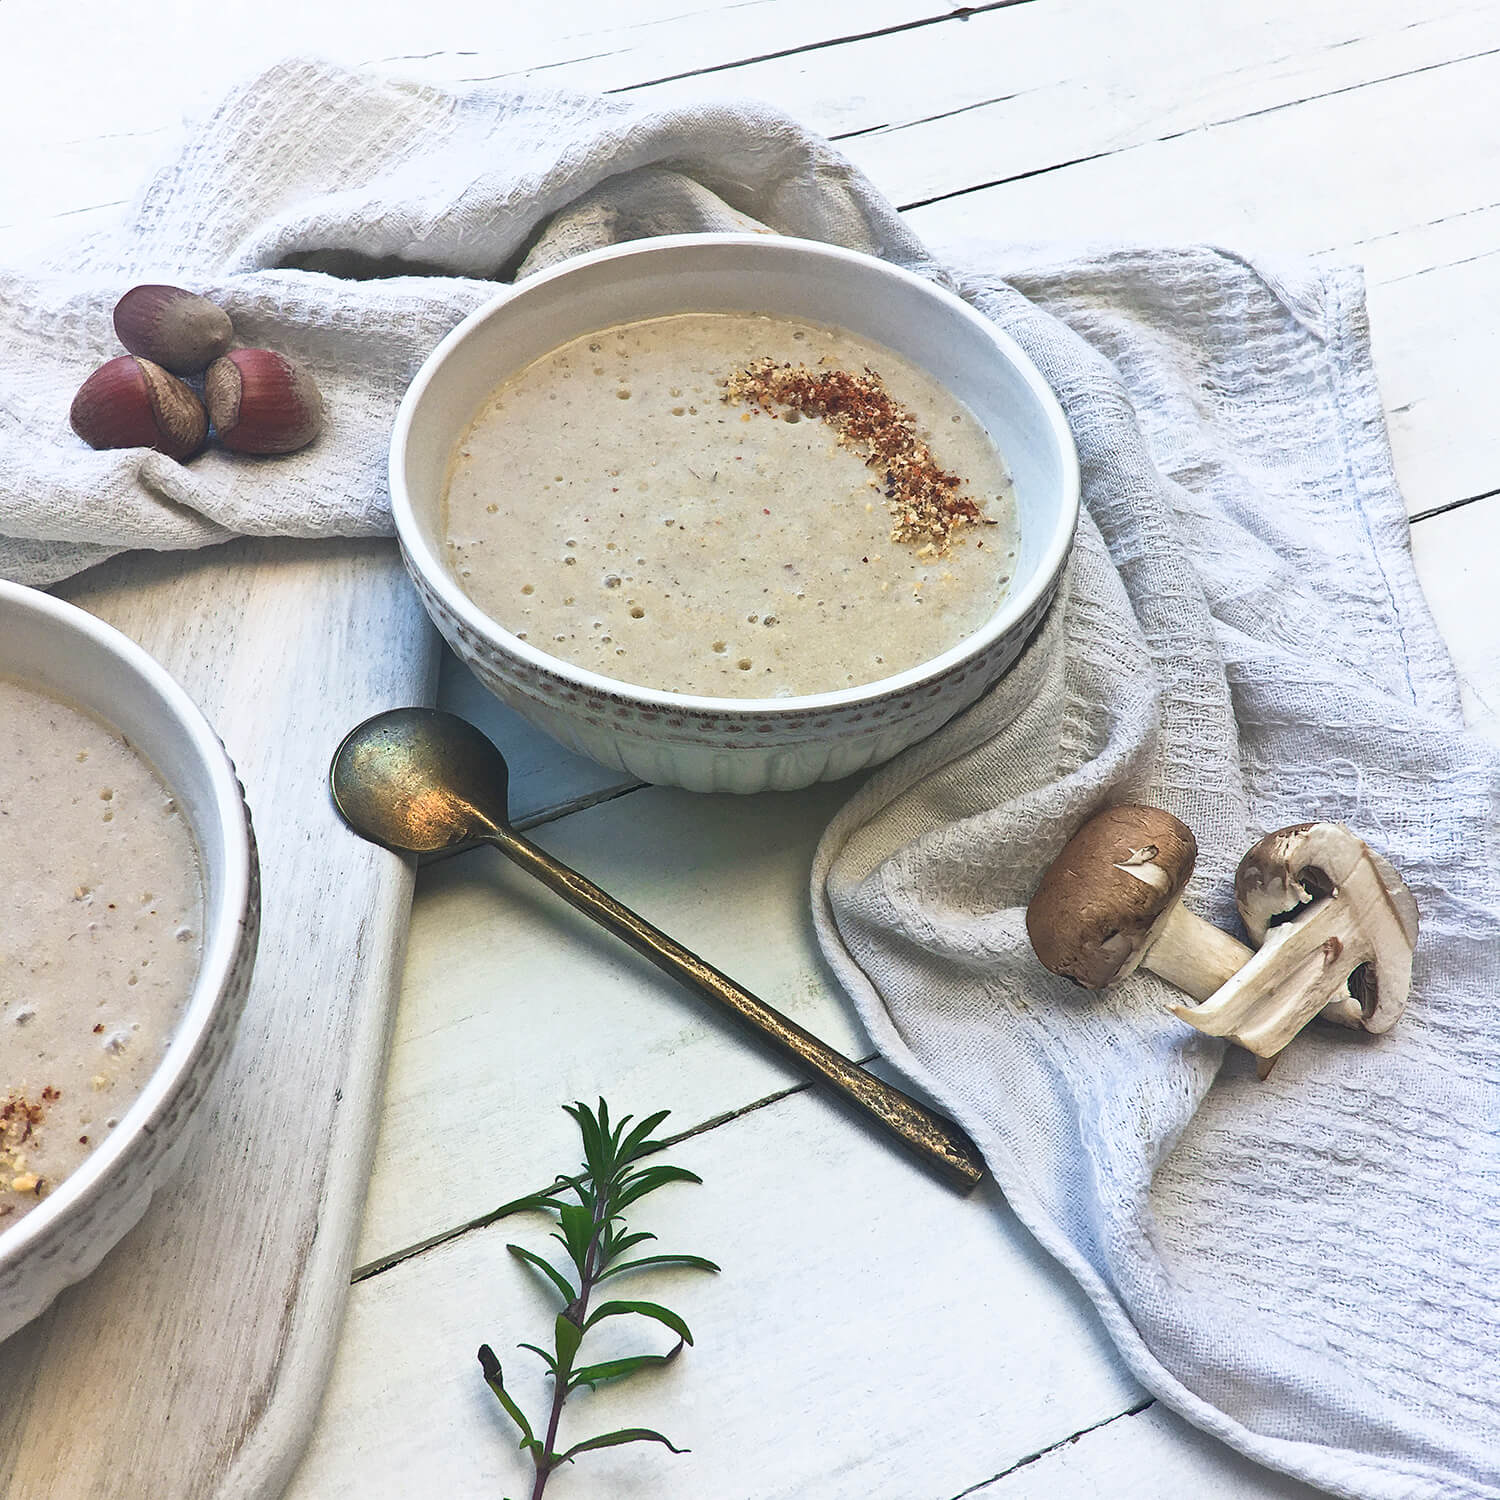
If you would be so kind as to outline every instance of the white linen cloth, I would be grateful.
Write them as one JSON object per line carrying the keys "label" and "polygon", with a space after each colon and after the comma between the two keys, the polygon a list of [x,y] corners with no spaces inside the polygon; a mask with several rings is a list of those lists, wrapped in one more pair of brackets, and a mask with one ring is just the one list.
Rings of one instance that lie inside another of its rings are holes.
{"label": "white linen cloth", "polygon": [[[0,574],[45,584],[125,547],[197,547],[235,533],[364,534],[387,532],[384,451],[398,397],[436,339],[509,277],[595,245],[662,232],[759,226],[862,248],[952,284],[1022,341],[1060,394],[1079,442],[1087,511],[1060,601],[1012,674],[974,708],[868,781],[826,834],[813,875],[814,911],[827,953],[883,1051],[970,1129],[1018,1215],[1089,1293],[1133,1372],[1163,1401],[1249,1455],[1344,1496],[1500,1498],[1500,1019],[1500,756],[1463,730],[1453,675],[1415,580],[1371,367],[1358,274],[1321,263],[1268,266],[1207,246],[1043,257],[990,246],[938,261],[838,154],[782,116],[747,104],[671,109],[530,89],[433,90],[293,62],[236,91],[145,190],[122,227],[0,280]],[[1093,997],[1045,974],[1028,953],[1021,914],[1043,866],[1088,811],[1127,797],[1162,803],[1194,826],[1204,851],[1189,904],[1232,925],[1228,877],[1259,831],[1312,816],[1347,821],[1395,860],[1424,915],[1412,1004],[1386,1039],[1312,1030],[1257,1084],[1248,1063],[1165,1014],[1166,989],[1148,974]],[[93,365],[116,353],[109,310],[128,285],[151,278],[190,285],[230,310],[242,342],[268,344],[306,362],[326,395],[328,430],[306,452],[270,462],[210,451],[185,466],[143,451],[91,453],[67,429],[70,396]]]}

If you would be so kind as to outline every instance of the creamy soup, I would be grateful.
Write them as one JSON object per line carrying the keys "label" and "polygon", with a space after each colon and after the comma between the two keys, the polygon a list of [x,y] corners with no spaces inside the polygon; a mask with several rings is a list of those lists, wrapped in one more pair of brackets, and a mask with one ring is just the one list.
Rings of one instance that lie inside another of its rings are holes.
{"label": "creamy soup", "polygon": [[445,494],[448,566],[475,603],[506,629],[551,655],[631,684],[709,696],[770,697],[827,692],[888,677],[940,654],[985,624],[1005,593],[1015,562],[1015,518],[1005,466],[979,421],[923,371],[886,349],[813,324],[760,316],[687,314],[623,325],[564,344],[500,385],[455,450]]}
{"label": "creamy soup", "polygon": [[108,1134],[157,1066],[193,984],[200,950],[202,886],[197,853],[185,819],[148,765],[112,730],[88,714],[22,684],[0,678],[0,1231],[6,1229],[69,1174]]}

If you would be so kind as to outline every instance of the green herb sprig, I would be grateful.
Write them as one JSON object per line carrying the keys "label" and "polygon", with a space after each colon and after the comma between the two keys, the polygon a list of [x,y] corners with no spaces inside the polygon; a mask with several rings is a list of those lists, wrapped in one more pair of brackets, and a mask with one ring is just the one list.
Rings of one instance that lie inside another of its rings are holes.
{"label": "green herb sprig", "polygon": [[[555,1387],[542,1438],[504,1386],[500,1363],[487,1343],[477,1350],[484,1380],[521,1433],[520,1448],[530,1453],[536,1472],[530,1500],[541,1500],[551,1473],[583,1452],[637,1442],[658,1442],[675,1453],[684,1453],[659,1432],[643,1427],[618,1429],[557,1449],[557,1436],[564,1403],[573,1391],[670,1363],[693,1338],[683,1318],[656,1302],[611,1299],[590,1307],[594,1292],[607,1280],[653,1267],[680,1266],[716,1272],[721,1268],[703,1257],[669,1252],[621,1260],[628,1251],[656,1236],[642,1231],[626,1232],[623,1210],[669,1182],[702,1182],[689,1170],[665,1164],[638,1166],[641,1159],[664,1148],[652,1135],[670,1111],[658,1111],[631,1127],[629,1114],[611,1127],[607,1104],[601,1097],[596,1113],[580,1102],[563,1108],[574,1118],[582,1138],[585,1170],[577,1176],[559,1176],[549,1189],[503,1206],[493,1217],[526,1210],[549,1211],[557,1216],[558,1228],[551,1235],[566,1249],[571,1268],[562,1269],[517,1243],[506,1246],[515,1257],[541,1274],[564,1303],[555,1320],[553,1352],[528,1343],[518,1345],[537,1354],[546,1363]],[[607,1318],[633,1315],[658,1322],[677,1335],[677,1343],[665,1354],[637,1354],[593,1364],[579,1364],[580,1347],[587,1332]],[[577,1203],[562,1198],[564,1192],[576,1194]]]}

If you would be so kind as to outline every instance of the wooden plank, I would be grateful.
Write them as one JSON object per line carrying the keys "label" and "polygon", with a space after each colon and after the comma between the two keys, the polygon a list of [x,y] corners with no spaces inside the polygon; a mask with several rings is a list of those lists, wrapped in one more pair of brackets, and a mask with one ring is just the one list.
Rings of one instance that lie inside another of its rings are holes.
{"label": "wooden plank", "polygon": [[[829,135],[861,134],[847,149],[901,201],[914,201],[1119,150],[1494,49],[1500,42],[1493,12],[1478,0],[1454,0],[1415,21],[1397,0],[1374,0],[1355,11],[1277,1],[1268,9],[1183,15],[1166,31],[1104,0],[980,7],[959,18],[946,6],[914,0],[775,0],[674,15],[669,0],[636,10],[623,27],[602,0],[571,8],[555,26],[541,15],[475,18],[464,0],[449,0],[415,12],[371,6],[354,37],[339,16],[287,5],[283,16],[232,6],[225,21],[231,46],[212,49],[171,86],[140,91],[126,99],[80,92],[56,73],[66,55],[70,79],[91,66],[129,67],[136,50],[160,46],[148,28],[104,25],[59,39],[62,18],[34,1],[12,2],[0,20],[10,53],[34,61],[0,105],[0,137],[10,125],[33,141],[0,192],[0,227],[87,205],[108,181],[120,197],[165,147],[181,114],[202,111],[235,79],[296,50],[404,76],[446,82],[534,75],[536,82],[580,88],[641,89],[661,105],[732,92],[767,99]],[[986,144],[982,170],[974,174],[975,142]],[[654,85],[651,80],[680,70],[693,75]]]}
{"label": "wooden plank", "polygon": [[914,228],[938,246],[971,236],[1002,237],[1024,224],[1026,239],[1090,239],[1106,224],[1111,238],[1157,242],[1198,239],[1269,251],[1332,249],[1357,258],[1361,245],[1372,248],[1377,274],[1391,276],[1370,290],[1371,318],[1397,469],[1409,507],[1415,513],[1493,490],[1500,478],[1500,429],[1486,419],[1484,398],[1500,347],[1494,308],[1500,297],[1500,255],[1493,254],[1500,217],[1487,206],[1488,182],[1473,165],[1500,150],[1500,116],[1474,101],[1500,84],[1500,55],[1377,85],[933,204],[907,214]]}
{"label": "wooden plank", "polygon": [[[686,1317],[697,1342],[668,1370],[582,1396],[567,1429],[578,1436],[629,1423],[655,1426],[692,1452],[679,1458],[645,1447],[581,1457],[565,1492],[624,1500],[865,1500],[869,1497],[943,1497],[1139,1400],[1081,1295],[1036,1249],[991,1188],[963,1200],[848,1126],[832,1104],[802,1093],[674,1146],[667,1159],[699,1172],[705,1185],[669,1189],[646,1201],[631,1222],[659,1233],[661,1247],[705,1254],[724,1266],[722,1276],[683,1272],[636,1284]],[[546,1221],[519,1215],[410,1260],[356,1287],[324,1414],[287,1500],[338,1500],[376,1494],[524,1495],[528,1464],[479,1376],[473,1353],[481,1340],[493,1344],[528,1410],[546,1397],[534,1358],[511,1347],[521,1338],[544,1342],[556,1306],[502,1249],[508,1239],[546,1249]],[[572,1127],[553,1133],[531,1105],[471,1120],[495,1198],[517,1179],[538,1185],[579,1159]],[[576,1092],[606,1088],[616,1105],[646,1111],[671,1096],[602,1056]],[[551,1098],[570,1098],[565,1082],[554,1079]]]}
{"label": "wooden plank", "polygon": [[[1300,6],[1296,0],[1269,0],[1252,8],[1179,7],[1165,26],[1148,12],[1102,0],[1049,0],[966,16],[963,20],[742,65],[727,76],[694,77],[643,87],[637,94],[660,106],[693,102],[724,88],[777,106],[837,141],[904,203],[1148,143],[1500,46],[1500,28],[1484,0],[1444,0],[1416,17],[1402,0],[1367,0],[1359,6]],[[610,89],[635,82],[607,56],[550,69],[547,81]]]}
{"label": "wooden plank", "polygon": [[[406,971],[388,1078],[384,1121],[357,1260],[366,1265],[470,1220],[532,1187],[527,1172],[569,1150],[573,1127],[556,1105],[606,1089],[650,1108],[672,1108],[680,1129],[743,1108],[801,1080],[717,1014],[490,850],[476,850],[425,871],[413,910]],[[826,972],[813,937],[804,885],[819,832],[854,786],[842,783],[748,799],[651,788],[547,826],[537,840],[695,951],[852,1057],[871,1050],[849,1002]],[[497,1159],[490,1130],[510,1136],[504,1158]]]}
{"label": "wooden plank", "polygon": [[1500,599],[1495,588],[1495,560],[1500,557],[1500,496],[1494,496],[1422,520],[1413,527],[1412,544],[1417,570],[1439,628],[1449,646],[1460,681],[1466,718],[1475,731],[1500,743]]}
{"label": "wooden plank", "polygon": [[[509,77],[533,69],[544,84],[559,65],[607,59],[613,79],[636,83],[687,69],[727,65],[777,48],[826,46],[842,37],[942,19],[954,8],[943,0],[766,0],[685,11],[679,0],[633,0],[626,20],[613,0],[579,0],[562,7],[478,6],[471,0],[435,0],[419,6],[388,0],[361,6],[356,27],[342,7],[309,6],[292,0],[232,0],[216,9],[212,28],[159,15],[151,22],[104,5],[62,8],[42,0],[9,0],[0,10],[0,55],[10,63],[0,101],[0,140],[12,144],[0,186],[0,245],[9,259],[31,252],[62,232],[106,224],[172,148],[184,118],[204,114],[235,83],[289,55],[308,55],[426,82]],[[107,86],[121,80],[143,81],[135,87]]]}
{"label": "wooden plank", "polygon": [[[1240,248],[1299,252],[1335,248],[1470,211],[1485,204],[1489,185],[1474,168],[1500,150],[1500,118],[1488,103],[1500,75],[1500,50],[1089,160],[930,204],[909,215],[918,230],[936,238],[995,228],[1029,241],[1115,239],[1228,242]],[[850,143],[853,156],[902,202],[916,196],[931,147],[924,127],[916,127],[889,138],[893,145],[876,160],[868,147]],[[977,145],[964,162],[963,177],[972,183],[987,177],[986,147]]]}
{"label": "wooden plank", "polygon": [[[1300,140],[1350,147],[1349,161],[1374,161],[1387,142],[1377,135],[1367,145],[1340,135],[1337,99],[1378,86],[1400,91],[1433,70],[1500,49],[1500,27],[1492,10],[1472,3],[1450,6],[1416,24],[1385,0],[1368,16],[1347,8],[1303,7],[1280,0],[1273,10],[1183,12],[1181,29],[1097,2],[1050,16],[1057,28],[1051,47],[1056,53],[1065,34],[1087,57],[1081,73],[1066,70],[1053,89],[1034,90],[1025,72],[1013,77],[1014,94],[970,111],[900,128],[883,130],[843,143],[851,156],[904,205],[971,190],[975,185],[1178,142],[1184,169],[1221,149],[1220,137],[1289,109],[1305,123]],[[1241,228],[1259,231],[1268,205],[1280,209],[1327,159],[1304,148],[1293,183],[1240,184],[1252,209]],[[1337,183],[1318,178],[1303,210],[1311,215]],[[1446,133],[1453,114],[1448,110],[1425,119],[1421,137]],[[1130,231],[1103,215],[1089,220],[1083,233]],[[1174,196],[1163,180],[1150,206]],[[1193,197],[1184,192],[1176,204],[1187,216]],[[1299,242],[1305,248],[1328,243],[1315,235]],[[1375,175],[1366,171],[1354,185],[1364,188]],[[1031,224],[1019,237],[1039,238]]]}
{"label": "wooden plank", "polygon": [[1051,1500],[1087,1500],[1107,1496],[1111,1500],[1234,1500],[1320,1500],[1323,1492],[1256,1465],[1157,1404],[1138,1414],[1120,1416],[964,1493],[963,1500],[1025,1500],[1044,1495]]}
{"label": "wooden plank", "polygon": [[445,82],[512,81],[531,74],[538,83],[591,91],[617,91],[680,78],[704,79],[783,56],[842,48],[868,38],[916,35],[935,26],[945,31],[949,23],[1028,3],[1032,0],[981,0],[969,7],[956,0],[753,0],[749,3],[725,3],[672,13],[659,0],[654,15],[631,6],[625,23],[609,26],[610,6],[595,0],[596,20],[585,35],[574,24],[566,35],[538,39],[539,45],[518,50],[504,37],[488,37],[463,53],[375,59],[382,68],[418,66],[421,78]]}
{"label": "wooden plank", "polygon": [[[22,154],[0,200],[0,227],[87,205],[101,183],[132,184],[168,144],[179,115],[203,110],[234,79],[295,49],[437,82],[538,74],[537,81],[581,88],[646,88],[662,104],[732,91],[774,101],[827,134],[868,133],[859,150],[879,181],[885,153],[910,161],[901,133],[920,123],[927,143],[917,153],[929,177],[908,180],[900,196],[925,197],[974,185],[968,166],[975,139],[990,142],[987,176],[1034,171],[1422,67],[1497,45],[1494,25],[1484,6],[1457,0],[1415,22],[1395,0],[1379,0],[1352,13],[1279,1],[1270,11],[1187,16],[1165,33],[1106,3],[1006,5],[952,18],[949,7],[892,0],[874,6],[842,0],[784,1],[673,15],[666,0],[619,26],[603,4],[569,7],[567,21],[549,27],[536,16],[507,17],[502,40],[493,24],[455,26],[460,0],[412,14],[375,6],[356,37],[335,16],[299,8],[275,24],[231,10],[227,25],[241,29],[235,47],[206,57],[171,90],[158,87],[126,99],[81,95],[50,75],[56,19],[25,5],[7,7],[14,56],[34,52],[39,62],[0,106],[0,124],[25,121],[37,148]],[[120,36],[107,24],[88,37],[89,47],[110,50],[114,66],[148,41],[137,27]],[[65,104],[56,132],[36,129]],[[685,71],[692,76],[653,86],[650,79]],[[829,45],[850,34],[869,40]],[[448,45],[460,30],[467,46]]]}
{"label": "wooden plank", "polygon": [[342,1312],[379,1109],[384,1057],[411,884],[407,868],[341,829],[326,792],[327,760],[346,727],[395,695],[418,702],[431,688],[436,640],[402,574],[391,544],[260,541],[190,555],[136,554],[98,568],[60,591],[143,643],[181,680],[220,731],[247,788],[260,848],[264,913],[258,959],[244,1018],[181,1176],[93,1276],[63,1296],[41,1322],[0,1349],[0,1494],[90,1500],[185,1494],[217,1500],[276,1492],[314,1418]]}
{"label": "wooden plank", "polygon": [[[1500,248],[1371,285],[1368,298],[1374,351],[1397,471],[1410,510],[1416,513],[1500,489],[1500,424],[1494,420],[1495,371],[1500,370]],[[1500,215],[1488,216],[1493,246],[1500,247]],[[1466,621],[1455,618],[1449,626],[1462,629]]]}

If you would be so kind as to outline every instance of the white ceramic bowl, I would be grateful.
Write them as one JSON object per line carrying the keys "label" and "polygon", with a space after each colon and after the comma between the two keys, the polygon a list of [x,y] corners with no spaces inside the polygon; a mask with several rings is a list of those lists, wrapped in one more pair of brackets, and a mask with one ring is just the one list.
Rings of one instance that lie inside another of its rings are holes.
{"label": "white ceramic bowl", "polygon": [[[819,243],[766,235],[691,235],[638,241],[573,259],[527,279],[470,316],[439,344],[412,382],[397,416],[390,457],[391,504],[404,557],[426,607],[452,648],[490,690],[563,743],[603,763],[652,781],[702,790],[746,792],[803,786],[878,763],[930,733],[972,702],[1012,664],[1053,598],[1079,512],[1077,454],[1062,410],[1037,369],[1014,341],[956,297],[926,280],[869,256]],[[1019,516],[1019,552],[1010,590],[986,625],[951,649],[913,669],[872,683],[818,695],[770,699],[704,698],[625,684],[547,655],[486,617],[461,589],[444,561],[443,492],[452,450],[497,384],[566,340],[632,320],[689,311],[760,312],[833,325],[895,350],[937,378],[981,420],[1011,471]]]}
{"label": "white ceramic bowl", "polygon": [[88,1274],[136,1222],[183,1156],[194,1112],[225,1054],[248,987],[254,958],[259,912],[258,870],[249,816],[233,766],[210,725],[177,683],[140,647],[83,610],[32,589],[0,580],[0,673],[65,699],[111,724],[152,764],[185,814],[197,845],[205,882],[202,956],[193,990],[163,1060],[109,1136],[39,1204],[0,1235],[0,1340],[40,1313],[64,1288]]}

